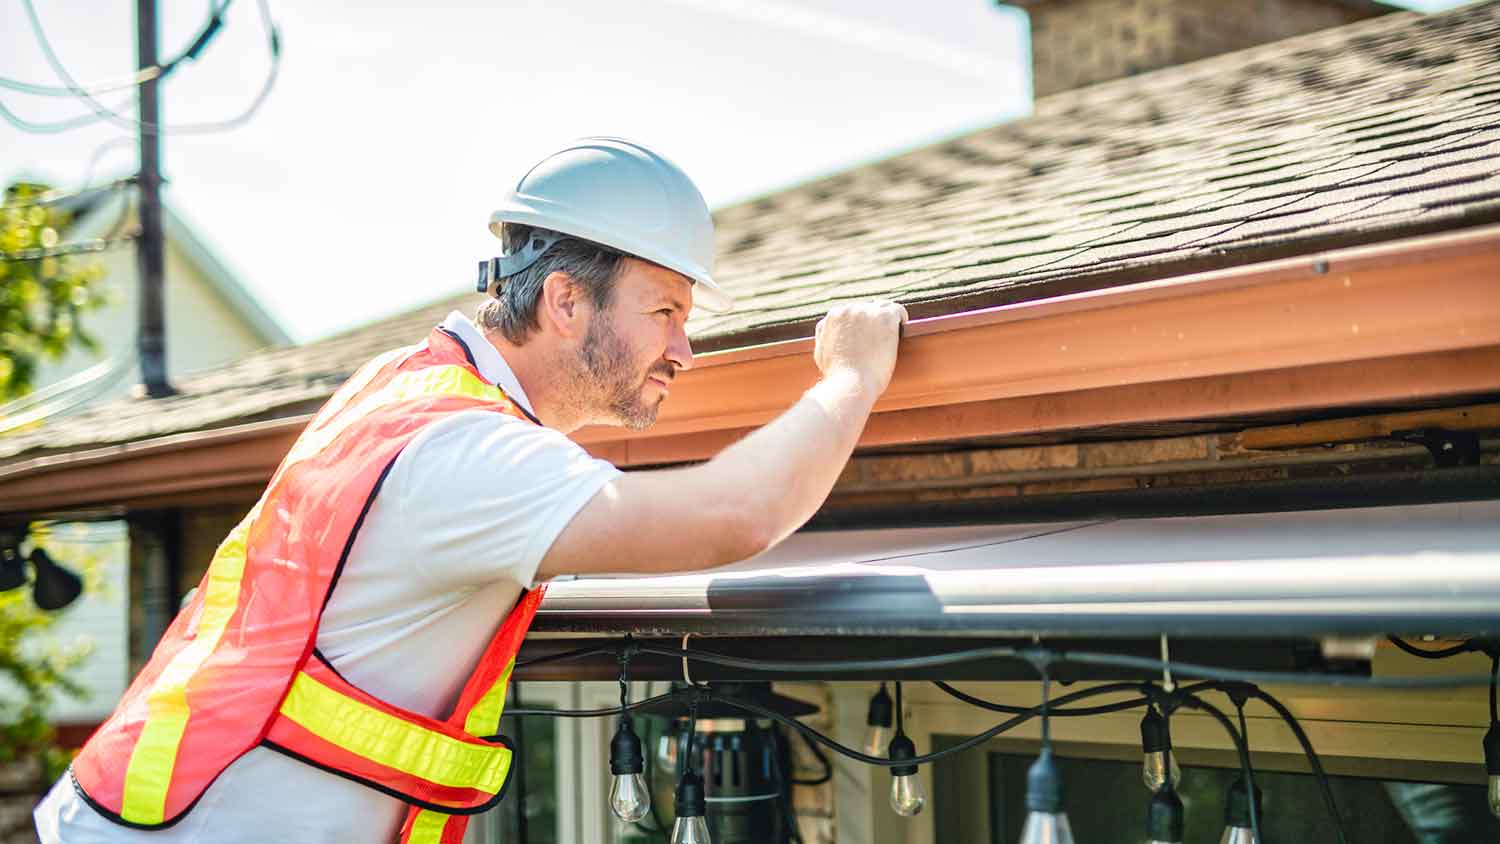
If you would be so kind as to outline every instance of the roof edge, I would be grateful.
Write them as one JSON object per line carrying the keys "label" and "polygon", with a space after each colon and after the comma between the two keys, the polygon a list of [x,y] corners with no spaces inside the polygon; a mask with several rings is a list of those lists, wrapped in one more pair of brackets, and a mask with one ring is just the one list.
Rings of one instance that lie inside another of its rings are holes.
{"label": "roof edge", "polygon": [[[1461,233],[1420,238],[912,321],[907,325],[894,376],[861,436],[860,447],[916,444],[1112,425],[1413,401],[1500,391],[1500,304],[1489,281],[1500,275],[1500,225]],[[0,468],[0,513],[26,513],[198,494],[232,484],[264,483],[309,418],[302,416],[14,462]],[[703,355],[678,381],[657,425],[646,433],[594,427],[573,434],[589,451],[625,467],[703,460],[795,403],[817,377],[810,338]]]}

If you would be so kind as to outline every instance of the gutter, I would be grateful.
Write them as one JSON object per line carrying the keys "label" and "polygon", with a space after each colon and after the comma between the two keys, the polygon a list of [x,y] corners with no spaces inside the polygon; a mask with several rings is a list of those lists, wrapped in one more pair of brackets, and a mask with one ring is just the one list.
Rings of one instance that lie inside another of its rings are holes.
{"label": "gutter", "polygon": [[[1500,225],[1406,240],[914,321],[908,325],[893,380],[861,437],[860,447],[906,446],[1117,425],[1429,401],[1500,391]],[[209,494],[255,496],[309,417],[298,417],[18,461],[0,468],[0,514],[116,505],[156,506]],[[794,403],[817,378],[810,338],[701,355],[677,380],[656,426],[646,432],[587,427],[573,436],[591,452],[624,467],[704,460]]]}

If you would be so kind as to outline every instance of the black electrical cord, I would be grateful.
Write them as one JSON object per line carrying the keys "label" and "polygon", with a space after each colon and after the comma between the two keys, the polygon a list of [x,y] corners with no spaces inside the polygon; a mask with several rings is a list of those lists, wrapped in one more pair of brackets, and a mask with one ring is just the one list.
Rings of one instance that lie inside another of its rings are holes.
{"label": "black electrical cord", "polygon": [[833,768],[830,760],[816,744],[804,734],[799,732],[798,735],[810,752],[819,763],[823,771],[819,776],[811,779],[803,779],[791,778],[791,782],[796,785],[811,786],[819,786],[831,781],[833,774]]}
{"label": "black electrical cord", "polygon": [[[934,685],[947,694],[963,702],[981,709],[1004,714],[1020,714],[1029,710],[1026,706],[999,704],[970,695],[942,681],[932,681]],[[1053,707],[1049,709],[1049,716],[1084,716],[1105,714],[1137,708],[1149,701],[1143,698],[1134,698],[1124,701],[1088,707],[1062,708]],[[1107,688],[1121,692],[1130,691],[1141,691],[1145,684],[1137,682],[1120,682],[1094,688],[1099,689]]]}
{"label": "black electrical cord", "polygon": [[1309,738],[1294,715],[1277,698],[1257,687],[1252,687],[1250,693],[1277,712],[1293,733],[1301,746],[1318,783],[1326,806],[1334,822],[1340,844],[1347,844],[1347,837],[1345,833],[1340,812],[1329,779],[1318,755]]}
{"label": "black electrical cord", "polygon": [[520,668],[549,663],[581,658],[603,654],[619,654],[619,649],[609,647],[589,646],[524,660],[517,661],[516,668]]}
{"label": "black electrical cord", "polygon": [[[1252,844],[1262,844],[1263,838],[1260,831],[1259,820],[1258,793],[1254,778],[1254,770],[1247,756],[1244,767],[1244,774],[1248,791],[1248,813],[1252,831]],[[1241,697],[1231,697],[1236,708],[1240,733],[1248,748],[1249,741],[1248,732],[1248,725],[1244,710],[1245,699]]]}
{"label": "black electrical cord", "polygon": [[1171,695],[1183,706],[1206,712],[1219,722],[1229,736],[1235,748],[1240,761],[1241,773],[1249,789],[1250,809],[1253,841],[1262,842],[1256,810],[1254,806],[1255,796],[1253,781],[1253,770],[1249,754],[1248,741],[1242,731],[1237,731],[1228,717],[1215,706],[1192,694],[1182,695]]}
{"label": "black electrical cord", "polygon": [[1347,837],[1330,781],[1318,755],[1305,731],[1289,709],[1271,694],[1251,684],[1225,683],[1218,689],[1232,695],[1236,689],[1266,704],[1283,720],[1299,743],[1318,784],[1326,808],[1334,824],[1339,842],[1347,844]]}
{"label": "black electrical cord", "polygon": [[[980,659],[1014,656],[1030,661],[1047,680],[1047,668],[1055,661],[1157,671],[1169,668],[1180,675],[1205,677],[1209,680],[1166,692],[1150,683],[1114,683],[1074,692],[1050,702],[1045,688],[1042,705],[1030,708],[1010,707],[975,698],[938,681],[939,687],[961,700],[991,711],[1018,710],[1012,718],[943,750],[901,760],[874,757],[845,746],[792,718],[754,703],[716,694],[703,688],[670,692],[629,706],[633,709],[670,699],[691,700],[688,747],[690,756],[695,732],[697,703],[701,701],[717,701],[796,730],[811,748],[817,743],[857,761],[880,767],[929,763],[968,750],[1039,715],[1059,714],[1056,706],[1097,696],[1135,690],[1144,694],[1136,699],[1064,711],[1077,714],[1121,711],[1157,702],[1171,709],[1183,704],[1208,712],[1221,722],[1235,742],[1250,791],[1252,831],[1259,841],[1259,821],[1247,743],[1228,717],[1193,693],[1205,690],[1225,691],[1240,709],[1241,729],[1245,728],[1243,704],[1236,696],[1245,694],[1265,702],[1287,724],[1303,749],[1334,823],[1340,844],[1348,843],[1330,781],[1310,740],[1293,714],[1273,696],[1254,685],[1254,681],[1294,684],[1320,684],[1375,688],[1446,688],[1484,684],[1490,687],[1492,716],[1500,712],[1496,687],[1500,679],[1500,649],[1465,644],[1459,652],[1482,651],[1492,655],[1491,673],[1481,676],[1374,678],[1235,670],[1121,655],[1084,652],[1056,652],[1041,648],[990,647],[921,657],[829,663],[758,661],[708,652],[640,646],[635,651],[750,670],[819,673],[860,672],[932,668]],[[621,711],[614,707],[598,710],[518,710],[511,714],[563,717],[600,717]],[[610,651],[603,647],[551,655],[523,665]],[[901,690],[898,683],[897,700],[899,730]],[[1044,743],[1050,738],[1044,716]]]}
{"label": "black electrical cord", "polygon": [[[613,706],[609,708],[573,710],[547,709],[507,709],[504,714],[519,717],[541,716],[548,717],[581,718],[602,717],[621,714],[623,707]],[[674,691],[633,702],[624,707],[625,711],[631,712],[666,701],[686,697],[681,691]]]}
{"label": "black electrical cord", "polygon": [[773,724],[770,733],[770,749],[772,760],[771,772],[773,776],[778,801],[782,808],[781,815],[784,830],[790,839],[798,844],[805,844],[795,817],[794,805],[788,784],[797,782],[790,776],[790,764],[784,771],[779,746],[780,735],[777,725]]}
{"label": "black electrical cord", "polygon": [[1402,651],[1411,655],[1426,659],[1443,659],[1480,649],[1471,641],[1467,641],[1441,649],[1426,649],[1415,646],[1395,636],[1387,636],[1388,641]]}
{"label": "black electrical cord", "polygon": [[1125,655],[1078,651],[1054,651],[1036,648],[1020,649],[1002,646],[957,651],[919,657],[838,661],[772,661],[743,658],[706,651],[656,647],[642,645],[639,652],[751,671],[819,674],[862,673],[932,669],[975,661],[1002,658],[1046,659],[1050,661],[1134,669],[1157,674],[1168,668],[1175,674],[1207,680],[1253,684],[1316,685],[1361,688],[1399,689],[1430,689],[1478,686],[1491,683],[1488,675],[1419,676],[1380,678],[1349,675],[1243,670]]}
{"label": "black electrical cord", "polygon": [[1342,687],[1392,689],[1429,689],[1474,686],[1489,682],[1488,675],[1457,675],[1446,677],[1428,677],[1416,676],[1384,678],[1329,674],[1241,670],[1123,655],[1062,650],[1054,655],[1055,661],[1114,667],[1122,667],[1157,672],[1167,669],[1178,675],[1203,679],[1252,684],[1264,683],[1286,685],[1322,685]]}
{"label": "black electrical cord", "polygon": [[1500,683],[1500,652],[1491,655],[1492,662],[1491,679],[1489,690],[1489,698],[1492,723],[1500,722],[1500,708],[1497,708],[1497,683]]}
{"label": "black electrical cord", "polygon": [[[1039,715],[1042,707],[1034,707],[991,728],[944,749],[902,760],[871,756],[843,745],[795,719],[754,703],[708,692],[704,699],[726,704],[763,718],[775,721],[802,733],[810,739],[848,758],[871,765],[888,768],[897,766],[927,764],[959,753],[977,746]],[[1061,704],[1096,696],[1102,693],[1092,689],[1084,689],[1055,699],[1050,705]]]}

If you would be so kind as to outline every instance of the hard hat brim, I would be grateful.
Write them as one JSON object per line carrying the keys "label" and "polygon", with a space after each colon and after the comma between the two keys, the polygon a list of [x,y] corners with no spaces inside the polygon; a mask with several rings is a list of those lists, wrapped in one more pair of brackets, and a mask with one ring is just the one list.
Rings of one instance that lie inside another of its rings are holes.
{"label": "hard hat brim", "polygon": [[707,268],[682,256],[667,254],[655,245],[613,232],[604,231],[579,218],[567,208],[531,195],[524,204],[511,200],[505,201],[490,217],[489,229],[499,238],[503,226],[508,223],[532,226],[556,231],[605,246],[636,258],[660,265],[685,275],[694,282],[694,305],[711,312],[721,313],[733,310],[734,301],[713,278]]}

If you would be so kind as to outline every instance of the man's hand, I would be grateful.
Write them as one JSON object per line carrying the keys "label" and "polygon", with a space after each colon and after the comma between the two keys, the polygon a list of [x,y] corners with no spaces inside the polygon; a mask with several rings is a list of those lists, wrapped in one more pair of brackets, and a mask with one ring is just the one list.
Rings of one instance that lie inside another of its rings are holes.
{"label": "man's hand", "polygon": [[888,300],[835,306],[816,326],[814,360],[826,378],[846,369],[854,374],[862,386],[876,396],[884,392],[889,383],[895,363],[900,329],[907,319],[905,307]]}

